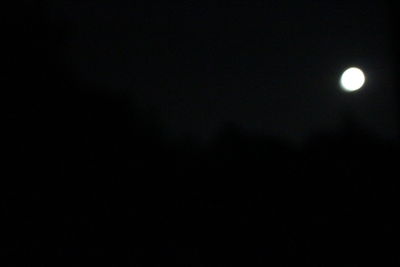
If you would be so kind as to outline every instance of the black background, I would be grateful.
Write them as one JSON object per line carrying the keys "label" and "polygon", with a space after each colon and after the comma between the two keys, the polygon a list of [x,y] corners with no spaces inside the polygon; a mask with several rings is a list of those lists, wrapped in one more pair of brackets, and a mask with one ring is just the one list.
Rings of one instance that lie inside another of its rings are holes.
{"label": "black background", "polygon": [[[4,247],[3,266],[165,266],[296,266],[399,266],[398,180],[398,111],[396,6],[390,1],[326,1],[322,3],[311,1],[227,1],[222,3],[187,1],[183,3],[154,1],[145,3],[118,0],[111,3],[104,1],[18,1],[2,8],[2,104],[6,118],[3,123],[5,160],[1,188],[2,240]],[[353,94],[342,92],[338,86],[338,78],[345,68],[354,65],[361,67],[367,74],[366,88]]]}

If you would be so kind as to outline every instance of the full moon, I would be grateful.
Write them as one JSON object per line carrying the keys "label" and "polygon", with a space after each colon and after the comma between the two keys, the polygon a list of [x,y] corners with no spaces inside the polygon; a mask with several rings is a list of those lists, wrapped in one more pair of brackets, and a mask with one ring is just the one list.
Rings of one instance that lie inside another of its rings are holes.
{"label": "full moon", "polygon": [[358,68],[352,67],[344,71],[344,72],[341,77],[340,82],[342,89],[348,92],[352,92],[358,90],[364,85],[365,81],[365,76],[363,72]]}

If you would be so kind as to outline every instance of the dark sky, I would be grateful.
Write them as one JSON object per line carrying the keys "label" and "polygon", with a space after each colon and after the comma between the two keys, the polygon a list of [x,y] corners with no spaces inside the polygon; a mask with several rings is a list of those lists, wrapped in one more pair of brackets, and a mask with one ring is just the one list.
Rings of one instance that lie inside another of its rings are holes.
{"label": "dark sky", "polygon": [[[359,123],[383,136],[392,138],[396,133],[393,56],[393,27],[390,23],[390,12],[384,1],[250,1],[183,1],[145,1],[141,4],[137,1],[65,1],[50,4],[48,10],[50,15],[65,21],[71,29],[63,47],[62,58],[78,77],[93,83],[103,85],[113,91],[126,90],[131,91],[138,106],[152,111],[163,120],[169,133],[174,136],[190,134],[201,138],[213,136],[225,123],[232,122],[245,129],[295,140],[301,140],[317,132],[336,131],[340,129],[345,112],[350,112]],[[351,94],[341,91],[337,83],[341,72],[351,66],[357,66],[363,69],[367,77],[366,86],[361,91]]]}

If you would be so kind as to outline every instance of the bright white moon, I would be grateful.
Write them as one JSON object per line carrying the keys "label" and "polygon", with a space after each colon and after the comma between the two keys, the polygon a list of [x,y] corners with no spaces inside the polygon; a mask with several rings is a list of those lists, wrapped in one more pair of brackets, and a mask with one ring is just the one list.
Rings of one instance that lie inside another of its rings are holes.
{"label": "bright white moon", "polygon": [[365,75],[360,69],[353,67],[348,69],[342,74],[340,81],[340,84],[342,88],[346,91],[350,92],[355,91],[359,89],[364,85],[365,81]]}

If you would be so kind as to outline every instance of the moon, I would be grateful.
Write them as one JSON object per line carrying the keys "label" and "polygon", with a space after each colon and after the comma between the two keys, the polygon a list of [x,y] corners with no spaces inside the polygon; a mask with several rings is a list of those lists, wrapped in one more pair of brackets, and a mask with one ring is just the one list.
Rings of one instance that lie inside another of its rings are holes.
{"label": "moon", "polygon": [[358,68],[354,67],[351,67],[344,71],[340,79],[340,84],[343,90],[348,91],[346,92],[351,92],[359,90],[364,84],[365,82],[365,76],[362,70]]}

